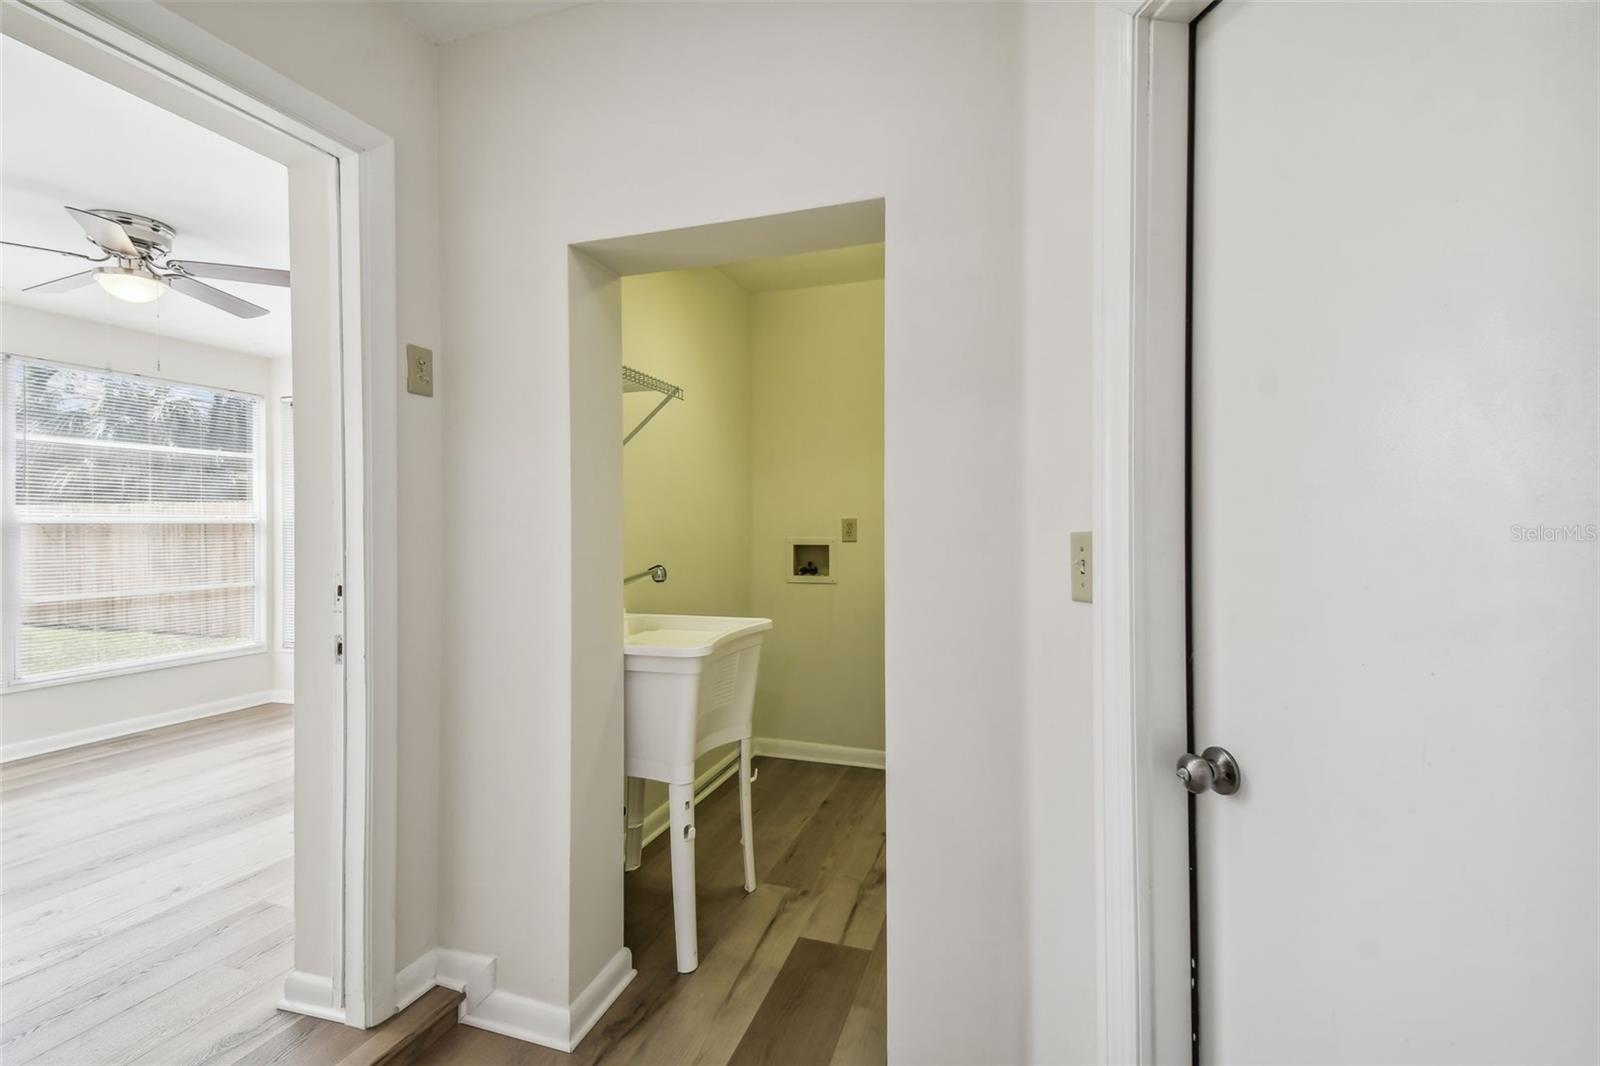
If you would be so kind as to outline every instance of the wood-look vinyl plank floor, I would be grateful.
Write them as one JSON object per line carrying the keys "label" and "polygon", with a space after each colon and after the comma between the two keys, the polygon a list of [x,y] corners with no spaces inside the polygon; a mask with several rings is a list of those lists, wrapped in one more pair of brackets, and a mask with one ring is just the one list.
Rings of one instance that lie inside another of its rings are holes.
{"label": "wood-look vinyl plank floor", "polygon": [[227,1062],[301,1019],[275,1009],[292,959],[292,710],[285,705],[271,705],[24,760],[0,768],[0,1061],[7,1064]]}
{"label": "wood-look vinyl plank floor", "polygon": [[696,844],[700,963],[693,975],[676,973],[667,841],[662,835],[647,848],[640,870],[626,875],[624,935],[639,974],[570,1056],[467,1026],[456,1026],[416,1059],[417,1063],[477,1066],[577,1066],[780,1063],[790,1066],[878,1066],[886,1061],[886,932],[884,916],[884,778],[881,771],[762,758],[754,793],[758,889],[749,895],[743,891],[736,785],[724,785],[696,810]]}
{"label": "wood-look vinyl plank floor", "polygon": [[729,1061],[737,1066],[788,1066],[795,1063],[825,1063],[831,1060],[866,968],[869,952],[835,943],[801,938],[795,945]]}
{"label": "wood-look vinyl plank floor", "polygon": [[436,988],[405,1013],[406,1023],[440,1037],[416,1051],[399,1036],[401,1018],[366,1033],[275,1009],[292,955],[292,729],[290,708],[270,706],[13,763],[0,770],[0,1061],[21,1066],[31,1063],[275,1066],[353,1062],[513,1066],[770,1062],[874,1066],[885,1061],[884,785],[882,772],[764,758],[755,791],[758,890],[743,892],[736,786],[722,786],[696,813],[700,968],[690,976],[676,973],[669,855],[664,836],[648,848],[641,869],[625,877],[625,935],[639,974],[571,1056],[453,1023],[455,994]]}

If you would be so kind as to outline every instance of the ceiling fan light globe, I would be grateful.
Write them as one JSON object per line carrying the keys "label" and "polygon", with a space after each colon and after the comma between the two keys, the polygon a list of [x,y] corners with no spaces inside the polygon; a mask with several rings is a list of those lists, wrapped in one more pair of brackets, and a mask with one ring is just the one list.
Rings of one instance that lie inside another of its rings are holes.
{"label": "ceiling fan light globe", "polygon": [[95,271],[95,280],[109,295],[130,303],[149,303],[161,297],[168,290],[165,281],[153,274],[138,270],[106,267]]}

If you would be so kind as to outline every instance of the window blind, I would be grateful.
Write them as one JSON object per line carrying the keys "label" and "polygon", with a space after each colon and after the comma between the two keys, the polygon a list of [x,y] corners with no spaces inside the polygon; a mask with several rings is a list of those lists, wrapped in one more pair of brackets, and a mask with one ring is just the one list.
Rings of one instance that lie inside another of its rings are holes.
{"label": "window blind", "polygon": [[281,472],[281,614],[282,647],[286,649],[293,649],[295,645],[295,553],[294,408],[292,396],[281,399]]}
{"label": "window blind", "polygon": [[110,672],[260,644],[260,401],[255,396],[9,357],[5,361],[6,487],[7,562],[5,607],[12,684]]}

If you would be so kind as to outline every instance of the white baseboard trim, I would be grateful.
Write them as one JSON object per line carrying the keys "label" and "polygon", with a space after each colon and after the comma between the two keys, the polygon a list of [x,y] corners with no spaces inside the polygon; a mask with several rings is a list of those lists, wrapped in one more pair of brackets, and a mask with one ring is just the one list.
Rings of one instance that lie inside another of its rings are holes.
{"label": "white baseboard trim", "polygon": [[210,702],[170,711],[57,734],[32,740],[10,743],[0,746],[0,763],[4,763],[149,731],[155,729],[233,712],[269,703],[293,703],[292,691],[267,690]]}
{"label": "white baseboard trim", "polygon": [[331,977],[293,970],[285,978],[283,995],[278,1004],[279,1008],[287,1011],[343,1024],[346,1019],[345,1009],[334,1002],[333,983]]}
{"label": "white baseboard trim", "polygon": [[496,989],[472,1010],[462,1014],[460,1022],[501,1035],[566,1052],[572,1050],[567,1032],[568,1012],[548,1002]]}
{"label": "white baseboard trim", "polygon": [[[465,997],[459,1019],[461,1023],[564,1052],[573,1050],[636,975],[628,948],[621,949],[569,1006],[561,1006],[496,988],[496,959],[491,956],[449,949],[430,949],[396,974],[397,1003],[402,1010],[435,985],[462,991]],[[284,1002],[286,1009],[312,1013]]]}
{"label": "white baseboard trim", "polygon": [[610,960],[573,1002],[569,1011],[569,1047],[563,1050],[573,1051],[638,973],[632,966],[630,949],[624,947]]}
{"label": "white baseboard trim", "polygon": [[[733,751],[696,778],[694,803],[698,804],[724,783],[735,776],[738,770],[739,753],[736,746]],[[643,822],[642,846],[647,846],[667,828],[669,820],[669,805],[664,802],[647,814]]]}
{"label": "white baseboard trim", "polygon": [[885,768],[885,754],[883,750],[860,748],[774,738],[755,738],[754,743],[754,755],[867,768],[881,770]]}
{"label": "white baseboard trim", "polygon": [[462,1007],[463,1021],[467,1013],[475,1009],[495,991],[497,978],[495,957],[476,953],[441,948],[435,950],[436,966],[435,983],[462,992],[465,997]]}
{"label": "white baseboard trim", "polygon": [[395,977],[396,1011],[402,1011],[437,984],[437,951],[430,949],[399,971]]}

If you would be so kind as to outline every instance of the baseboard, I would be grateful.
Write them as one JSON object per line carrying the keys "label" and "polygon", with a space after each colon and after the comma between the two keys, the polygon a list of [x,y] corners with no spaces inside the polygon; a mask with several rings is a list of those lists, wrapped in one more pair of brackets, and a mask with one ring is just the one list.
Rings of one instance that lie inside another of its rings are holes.
{"label": "baseboard", "polygon": [[268,690],[210,702],[180,709],[52,735],[47,737],[0,746],[0,764],[94,743],[133,735],[164,727],[198,720],[270,703],[293,703],[293,692]]}
{"label": "baseboard", "polygon": [[435,983],[461,992],[466,996],[462,1006],[463,1014],[475,1009],[495,991],[497,977],[495,956],[442,948],[435,951],[436,965]]}
{"label": "baseboard", "polygon": [[[628,948],[621,949],[569,1006],[561,1006],[496,988],[496,959],[491,956],[449,949],[429,950],[395,975],[398,1009],[403,1009],[437,984],[463,993],[460,1023],[565,1052],[573,1050],[636,975]],[[287,1009],[310,1013],[285,1003]]]}
{"label": "baseboard", "polygon": [[608,962],[590,983],[574,1000],[569,1011],[569,1047],[562,1050],[573,1051],[638,973],[632,966],[631,951],[624,947]]}
{"label": "baseboard", "polygon": [[335,1002],[331,977],[293,970],[285,978],[283,995],[278,1004],[280,1009],[343,1024],[346,1018],[345,1010]]}
{"label": "baseboard", "polygon": [[396,1012],[402,1011],[439,983],[436,979],[438,962],[436,950],[430,949],[398,972],[395,979]]}
{"label": "baseboard", "polygon": [[572,1046],[568,1036],[568,1012],[548,1002],[496,989],[472,1010],[463,1014],[460,1020],[463,1024],[563,1052],[569,1052]]}
{"label": "baseboard", "polygon": [[884,750],[850,747],[774,738],[756,738],[753,743],[755,755],[803,761],[869,768],[881,770],[885,768],[885,754]]}
{"label": "baseboard", "polygon": [[[695,784],[695,803],[699,804],[719,787],[738,773],[739,752],[736,747],[732,752],[697,777]],[[664,802],[644,816],[641,846],[647,846],[666,829],[669,821],[669,805]]]}

